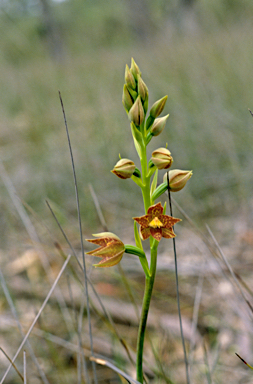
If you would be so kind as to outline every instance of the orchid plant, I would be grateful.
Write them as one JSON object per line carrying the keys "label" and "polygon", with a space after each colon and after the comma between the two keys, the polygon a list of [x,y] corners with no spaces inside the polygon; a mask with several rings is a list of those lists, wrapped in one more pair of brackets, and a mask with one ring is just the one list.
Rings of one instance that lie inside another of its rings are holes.
{"label": "orchid plant", "polygon": [[[147,147],[152,138],[161,134],[164,129],[169,115],[159,117],[164,109],[167,99],[167,95],[155,102],[148,113],[148,102],[149,94],[148,89],[141,76],[141,71],[133,59],[130,68],[126,64],[125,75],[125,83],[123,89],[123,104],[129,119],[135,147],[140,160],[141,169],[138,169],[132,160],[121,158],[114,167],[112,172],[121,179],[132,179],[141,190],[143,199],[145,215],[138,217],[133,217],[134,223],[135,246],[124,244],[115,234],[108,232],[101,233],[94,235],[95,239],[86,240],[100,247],[86,254],[100,257],[101,261],[95,267],[111,267],[120,262],[125,252],[138,256],[146,277],[144,294],[137,341],[136,358],[136,374],[138,382],[143,383],[143,350],[145,333],[149,309],[156,273],[158,245],[162,237],[169,239],[175,237],[173,226],[181,220],[166,214],[166,203],[163,208],[161,203],[155,201],[167,190],[174,192],[180,191],[186,184],[192,175],[192,171],[185,171],[176,169],[165,172],[163,183],[157,186],[158,170],[168,170],[174,161],[168,148],[159,148],[153,151],[149,162],[147,156]],[[141,242],[150,239],[150,263],[148,261]]]}

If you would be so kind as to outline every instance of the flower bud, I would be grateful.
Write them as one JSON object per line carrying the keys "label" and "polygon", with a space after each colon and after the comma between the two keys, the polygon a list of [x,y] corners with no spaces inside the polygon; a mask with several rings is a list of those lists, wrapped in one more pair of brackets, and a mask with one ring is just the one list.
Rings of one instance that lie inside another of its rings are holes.
{"label": "flower bud", "polygon": [[141,72],[138,66],[134,60],[132,57],[130,70],[136,80],[137,80],[137,75],[139,74],[141,77]]}
{"label": "flower bud", "polygon": [[171,153],[168,149],[164,148],[159,148],[153,152],[152,155],[151,159],[152,161],[159,170],[163,169],[167,169],[171,166],[173,162],[173,157],[172,159]]}
{"label": "flower bud", "polygon": [[138,95],[137,91],[133,90],[132,88],[127,86],[128,91],[133,100],[133,103],[135,101]]}
{"label": "flower bud", "polygon": [[[176,192],[181,190],[185,186],[187,182],[191,177],[193,173],[191,172],[193,171],[185,171],[176,169],[174,170],[169,171],[169,190],[172,192]],[[163,180],[165,182],[167,182],[167,173],[165,173]]]}
{"label": "flower bud", "polygon": [[164,130],[166,123],[167,120],[169,116],[169,114],[165,116],[160,118],[156,118],[152,127],[150,131],[152,135],[153,136],[157,136]]}
{"label": "flower bud", "polygon": [[131,122],[132,121],[136,126],[140,126],[143,123],[144,119],[144,110],[142,105],[140,96],[138,96],[130,110],[128,116]]}
{"label": "flower bud", "polygon": [[129,109],[130,110],[134,102],[132,96],[130,94],[126,84],[124,84],[123,90],[122,101],[123,105],[128,113]]}
{"label": "flower bud", "polygon": [[137,76],[138,88],[138,93],[141,97],[141,98],[144,102],[148,97],[148,89],[146,85],[142,79],[140,75]]}
{"label": "flower bud", "polygon": [[152,118],[157,118],[161,113],[163,110],[167,100],[168,96],[165,96],[159,100],[155,102],[151,108],[150,112],[150,116],[154,117]]}
{"label": "flower bud", "polygon": [[111,172],[113,173],[120,178],[123,179],[131,178],[136,168],[134,162],[128,159],[120,159],[114,167],[114,168]]}
{"label": "flower bud", "polygon": [[127,86],[135,90],[136,86],[136,82],[134,77],[129,68],[127,64],[126,66],[125,73],[125,82]]}

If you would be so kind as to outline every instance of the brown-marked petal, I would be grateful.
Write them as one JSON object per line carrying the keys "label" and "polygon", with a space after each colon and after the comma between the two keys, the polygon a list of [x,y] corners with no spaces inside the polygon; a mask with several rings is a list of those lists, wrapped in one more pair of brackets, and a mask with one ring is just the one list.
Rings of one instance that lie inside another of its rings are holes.
{"label": "brown-marked petal", "polygon": [[87,254],[99,257],[102,257],[102,260],[94,266],[103,267],[108,267],[113,266],[118,263],[119,263],[122,258],[125,251],[125,246],[121,240],[117,236],[112,233],[108,232],[93,235],[94,237],[98,237],[98,239],[87,239],[87,241],[94,244],[99,245],[99,248],[89,252]]}
{"label": "brown-marked petal", "polygon": [[154,217],[162,214],[163,212],[163,208],[161,204],[162,203],[157,203],[157,204],[150,207],[149,208],[147,212],[149,214],[153,216],[151,217]]}
{"label": "brown-marked petal", "polygon": [[141,227],[140,232],[140,233],[142,240],[145,240],[151,236],[151,228],[148,227],[148,228]]}

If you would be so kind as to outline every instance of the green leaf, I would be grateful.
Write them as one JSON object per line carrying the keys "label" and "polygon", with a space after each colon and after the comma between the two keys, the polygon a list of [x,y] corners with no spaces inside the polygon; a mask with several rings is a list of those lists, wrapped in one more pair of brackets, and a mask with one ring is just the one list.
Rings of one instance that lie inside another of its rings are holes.
{"label": "green leaf", "polygon": [[166,214],[167,202],[165,202],[163,210],[163,214],[165,215]]}
{"label": "green leaf", "polygon": [[131,127],[132,135],[134,140],[134,144],[137,152],[139,156],[140,158],[141,156],[141,148],[139,143],[142,141],[142,135],[141,133],[134,124],[135,123],[131,122]]}
{"label": "green leaf", "polygon": [[138,222],[134,221],[134,233],[136,246],[141,249],[143,249],[142,244],[142,243],[139,232],[138,228],[137,223]]}
{"label": "green leaf", "polygon": [[158,173],[158,169],[156,169],[151,185],[150,192],[151,197],[154,192],[157,186]]}
{"label": "green leaf", "polygon": [[146,145],[148,145],[151,140],[153,136],[151,132],[148,132],[146,138]]}
{"label": "green leaf", "polygon": [[141,150],[140,146],[138,142],[135,138],[134,136],[133,138],[135,147],[137,152],[139,156],[140,158],[141,156]]}
{"label": "green leaf", "polygon": [[165,183],[160,184],[155,190],[151,197],[152,202],[153,202],[158,198],[165,192],[167,191],[168,185],[167,187],[167,182],[163,182]]}

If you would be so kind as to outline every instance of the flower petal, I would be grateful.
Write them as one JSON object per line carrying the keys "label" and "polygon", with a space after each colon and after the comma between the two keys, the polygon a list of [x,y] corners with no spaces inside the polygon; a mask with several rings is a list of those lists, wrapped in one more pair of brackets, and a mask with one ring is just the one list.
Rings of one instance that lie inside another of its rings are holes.
{"label": "flower petal", "polygon": [[117,240],[121,242],[121,241],[119,237],[113,233],[109,232],[102,232],[104,233],[93,234],[94,237],[98,237],[102,239],[104,239],[102,238],[106,239],[108,238]]}
{"label": "flower petal", "polygon": [[159,220],[163,223],[163,227],[168,228],[173,226],[178,222],[182,220],[180,219],[179,219],[166,215],[161,215],[159,218]]}
{"label": "flower petal", "polygon": [[148,208],[147,214],[152,216],[153,219],[156,216],[158,216],[162,214],[163,212],[163,208],[161,204],[162,203],[158,203]]}
{"label": "flower petal", "polygon": [[142,240],[145,240],[151,236],[151,232],[149,227],[147,228],[141,227],[140,229],[140,233]]}
{"label": "flower petal", "polygon": [[155,240],[160,241],[162,237],[162,229],[160,228],[155,228],[157,229],[151,228],[150,231],[152,236]]}
{"label": "flower petal", "polygon": [[137,217],[133,218],[134,220],[144,228],[148,228],[149,227],[149,223],[152,219],[152,216],[147,214],[148,215],[140,216],[142,217]]}
{"label": "flower petal", "polygon": [[98,267],[110,267],[115,265],[119,263],[121,260],[123,256],[124,252],[119,252],[119,253],[115,255],[112,257],[104,257],[98,264],[94,264],[93,266]]}
{"label": "flower petal", "polygon": [[108,232],[97,234],[92,236],[99,237],[98,239],[94,239],[86,240],[99,246],[98,248],[87,253],[87,254],[103,258],[98,264],[100,266],[110,267],[118,263],[121,259],[125,251],[125,246],[121,240],[117,236],[112,233]]}
{"label": "flower petal", "polygon": [[172,238],[176,236],[174,232],[172,227],[170,228],[163,228],[162,231],[162,237],[167,238]]}

